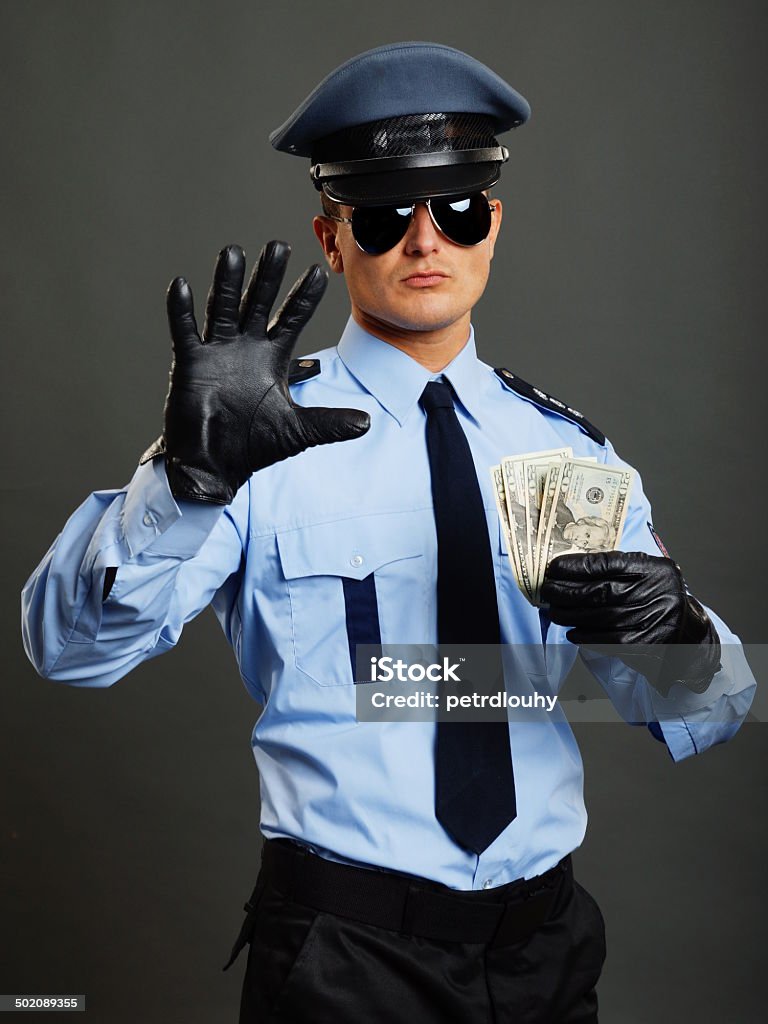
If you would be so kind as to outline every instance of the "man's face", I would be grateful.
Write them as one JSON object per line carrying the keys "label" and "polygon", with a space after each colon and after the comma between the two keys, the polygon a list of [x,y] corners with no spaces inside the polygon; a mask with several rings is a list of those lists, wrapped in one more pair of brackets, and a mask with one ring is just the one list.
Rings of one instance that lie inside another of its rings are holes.
{"label": "man's face", "polygon": [[[326,217],[315,217],[314,227],[331,269],[344,274],[355,319],[364,326],[388,329],[396,333],[438,331],[469,319],[469,314],[485,289],[501,219],[501,202],[494,198],[491,229],[488,237],[476,246],[464,247],[450,241],[434,225],[425,203],[418,203],[406,234],[399,244],[382,255],[372,256],[362,251],[353,238],[351,225],[336,222]],[[351,217],[352,207],[343,206],[339,216]]]}

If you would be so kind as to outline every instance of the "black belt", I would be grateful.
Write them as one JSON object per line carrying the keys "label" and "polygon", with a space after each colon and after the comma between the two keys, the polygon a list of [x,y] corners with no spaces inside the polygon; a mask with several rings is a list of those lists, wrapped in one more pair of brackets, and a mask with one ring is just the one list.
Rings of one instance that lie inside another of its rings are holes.
{"label": "black belt", "polygon": [[550,870],[532,879],[512,882],[492,890],[459,891],[420,877],[389,871],[356,867],[324,859],[292,840],[274,839],[264,841],[261,868],[254,893],[244,908],[248,914],[225,970],[230,966],[250,937],[252,922],[261,893],[269,883],[288,900],[325,912],[396,932],[441,941],[488,944],[492,947],[506,946],[522,941],[548,919],[562,886],[572,886],[572,860],[568,855]]}

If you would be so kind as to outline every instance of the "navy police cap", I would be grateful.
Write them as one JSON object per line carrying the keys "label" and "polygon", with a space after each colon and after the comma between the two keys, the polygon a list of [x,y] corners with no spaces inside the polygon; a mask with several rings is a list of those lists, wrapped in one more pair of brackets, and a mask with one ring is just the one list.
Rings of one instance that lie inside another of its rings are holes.
{"label": "navy police cap", "polygon": [[425,42],[405,42],[381,46],[352,58],[330,73],[305,99],[283,125],[270,134],[270,143],[279,151],[310,158],[313,183],[332,199],[357,206],[437,195],[455,195],[489,187],[496,182],[508,153],[495,136],[525,123],[531,115],[529,103],[496,73],[466,53],[440,44]]}

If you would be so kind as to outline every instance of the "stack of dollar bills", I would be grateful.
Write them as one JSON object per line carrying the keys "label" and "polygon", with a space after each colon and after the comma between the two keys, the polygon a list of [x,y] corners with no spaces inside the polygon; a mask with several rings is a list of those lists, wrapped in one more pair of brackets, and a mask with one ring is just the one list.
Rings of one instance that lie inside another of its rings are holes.
{"label": "stack of dollar bills", "polygon": [[611,550],[618,548],[625,520],[634,473],[631,469],[600,464],[593,458],[574,458],[570,446],[504,458],[500,465],[490,467],[497,505],[506,540],[509,562],[520,590],[534,606],[541,604],[540,591],[546,569],[552,559],[560,554]]}

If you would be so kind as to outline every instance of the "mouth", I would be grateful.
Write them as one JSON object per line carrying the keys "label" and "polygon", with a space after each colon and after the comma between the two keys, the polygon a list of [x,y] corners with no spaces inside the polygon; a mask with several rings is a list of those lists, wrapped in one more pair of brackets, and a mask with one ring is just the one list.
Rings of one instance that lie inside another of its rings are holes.
{"label": "mouth", "polygon": [[416,288],[422,288],[436,285],[449,278],[449,276],[441,271],[429,269],[428,270],[415,272],[402,280],[406,286]]}

